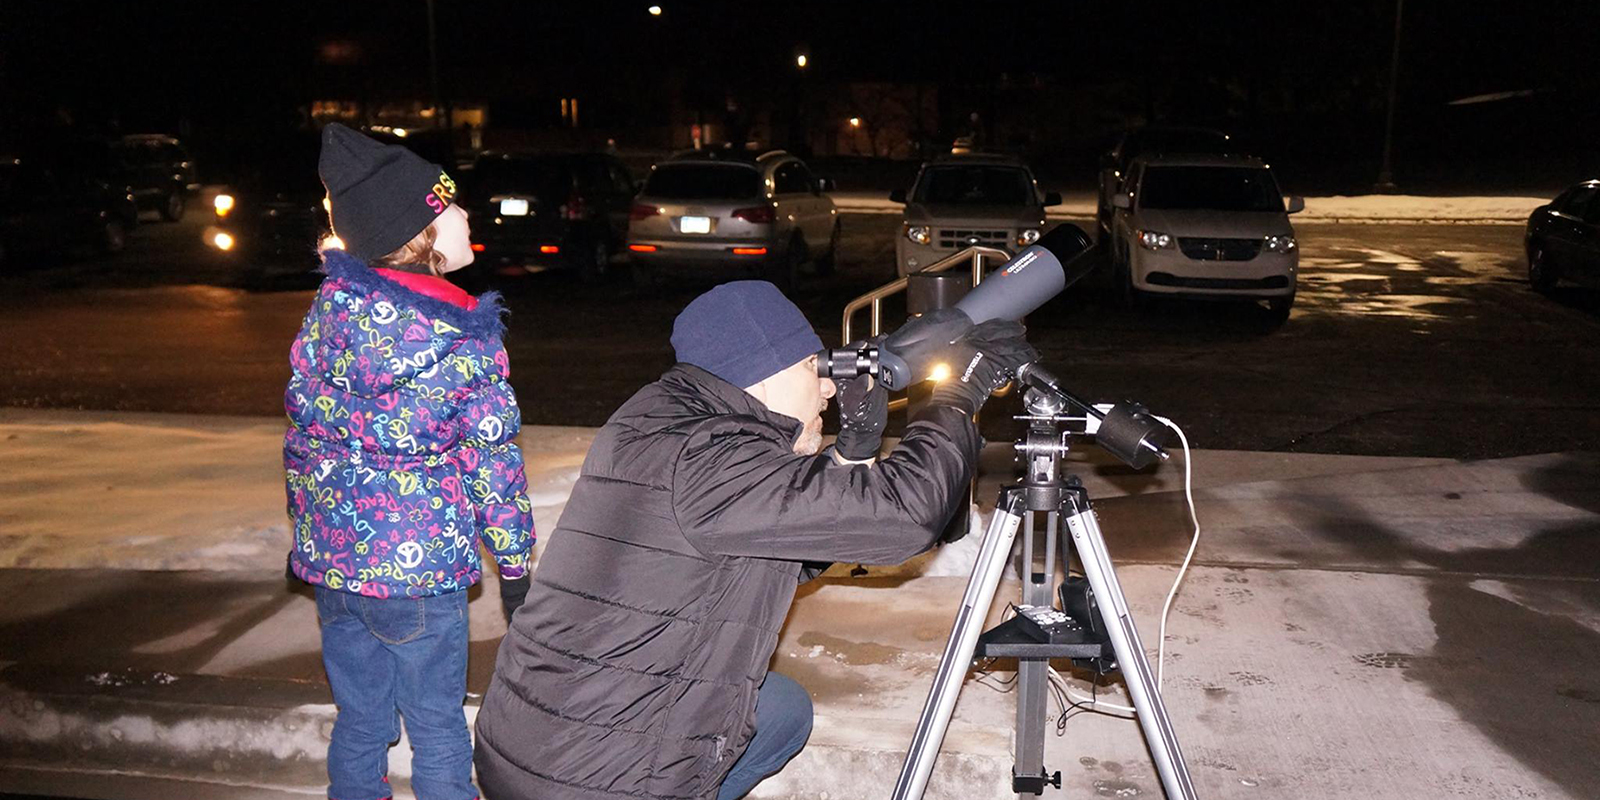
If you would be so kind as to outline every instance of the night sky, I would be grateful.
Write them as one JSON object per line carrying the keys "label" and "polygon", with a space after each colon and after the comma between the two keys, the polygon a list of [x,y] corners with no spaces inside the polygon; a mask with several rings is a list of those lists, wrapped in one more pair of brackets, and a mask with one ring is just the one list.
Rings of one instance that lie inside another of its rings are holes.
{"label": "night sky", "polygon": [[[652,77],[675,70],[703,103],[727,93],[757,97],[795,90],[794,54],[807,52],[812,86],[867,80],[926,82],[992,98],[992,114],[1021,118],[1048,112],[1056,96],[1091,97],[1096,121],[1072,127],[1067,138],[1088,139],[1123,125],[1148,120],[1213,124],[1274,144],[1285,157],[1310,160],[1322,146],[1356,141],[1369,154],[1381,132],[1396,0],[1307,3],[1062,2],[1029,4],[821,3],[671,3],[652,18],[645,3],[437,0],[442,89],[447,98],[490,102],[491,108],[550,107],[546,97],[580,95],[594,124],[625,127],[659,112]],[[4,4],[0,66],[7,138],[68,118],[79,126],[114,123],[124,130],[214,130],[286,119],[294,108],[335,88],[375,99],[429,96],[426,2],[176,2],[115,4],[13,0]],[[1600,17],[1595,4],[1406,0],[1397,123],[1399,147],[1418,159],[1446,152],[1455,164],[1484,161],[1486,153],[1554,154],[1565,171],[1590,163],[1600,89],[1590,44]],[[1534,95],[1474,106],[1449,106],[1450,101],[1484,94],[1532,90]]]}

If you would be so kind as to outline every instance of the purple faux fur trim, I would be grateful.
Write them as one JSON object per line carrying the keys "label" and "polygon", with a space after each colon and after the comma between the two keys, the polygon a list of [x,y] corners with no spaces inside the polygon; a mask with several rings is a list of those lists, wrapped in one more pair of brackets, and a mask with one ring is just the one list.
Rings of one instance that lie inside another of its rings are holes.
{"label": "purple faux fur trim", "polygon": [[322,271],[329,275],[369,289],[377,289],[422,311],[432,317],[442,319],[473,337],[486,339],[502,337],[504,332],[504,316],[508,313],[498,292],[487,292],[477,297],[478,302],[475,308],[470,310],[416,292],[379,274],[366,264],[342,251],[331,249],[323,252]]}

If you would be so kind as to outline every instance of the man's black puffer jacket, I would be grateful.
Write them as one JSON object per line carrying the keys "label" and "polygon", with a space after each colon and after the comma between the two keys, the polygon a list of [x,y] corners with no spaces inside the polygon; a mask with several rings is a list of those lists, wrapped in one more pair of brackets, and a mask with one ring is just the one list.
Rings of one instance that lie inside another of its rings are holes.
{"label": "man's black puffer jacket", "polygon": [[755,700],[801,575],[803,561],[897,563],[929,548],[966,494],[981,441],[970,418],[955,409],[934,406],[909,425],[892,455],[873,466],[836,464],[828,454],[802,458],[791,451],[801,423],[771,411],[742,390],[696,367],[679,364],[631,398],[598,432],[566,508],[534,573],[532,588],[501,645],[492,682],[477,718],[477,767],[486,799],[711,798],[753,734]]}

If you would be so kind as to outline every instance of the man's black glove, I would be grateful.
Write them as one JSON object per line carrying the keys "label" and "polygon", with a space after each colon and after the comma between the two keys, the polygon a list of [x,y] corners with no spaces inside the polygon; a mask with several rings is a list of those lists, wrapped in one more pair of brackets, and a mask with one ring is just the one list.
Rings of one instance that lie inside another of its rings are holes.
{"label": "man's black glove", "polygon": [[887,424],[887,391],[881,382],[874,379],[871,375],[864,374],[853,378],[836,380],[836,400],[839,409],[840,429],[834,448],[842,459],[849,461],[869,461],[875,459],[880,452],[883,434]]}
{"label": "man's black glove", "polygon": [[883,338],[880,346],[902,358],[910,369],[912,382],[920,382],[928,377],[934,364],[944,359],[953,343],[973,327],[972,320],[962,311],[952,308],[945,308],[927,312],[909,320],[897,330]]}
{"label": "man's black glove", "polygon": [[524,602],[529,591],[531,582],[530,576],[524,575],[523,577],[511,579],[501,578],[499,582],[499,591],[505,614],[508,624],[514,613]]}
{"label": "man's black glove", "polygon": [[1017,322],[1005,320],[992,320],[973,327],[946,350],[951,376],[936,385],[930,397],[930,405],[947,405],[958,408],[969,414],[975,414],[991,394],[1010,380],[1019,368],[1038,359],[1038,354],[1025,340],[1023,326]]}

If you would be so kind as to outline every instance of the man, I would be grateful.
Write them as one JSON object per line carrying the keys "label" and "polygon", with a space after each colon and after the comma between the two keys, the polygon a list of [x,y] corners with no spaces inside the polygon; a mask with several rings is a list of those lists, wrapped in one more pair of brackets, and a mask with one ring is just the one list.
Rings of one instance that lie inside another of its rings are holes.
{"label": "man", "polygon": [[823,346],[800,311],[769,282],[745,281],[718,286],[693,301],[675,321],[672,342],[680,363],[634,396],[601,428],[497,658],[496,671],[477,720],[479,781],[487,799],[739,798],[802,748],[811,726],[810,696],[790,679],[766,670],[798,583],[814,575],[802,562],[896,563],[929,548],[966,495],[981,442],[971,417],[1009,372],[1034,357],[1015,322],[986,323],[943,345],[958,376],[939,385],[892,453],[875,463],[885,412],[884,392],[865,377],[841,383],[843,427],[836,449],[821,453],[821,413],[836,386],[816,376],[816,354]]}

